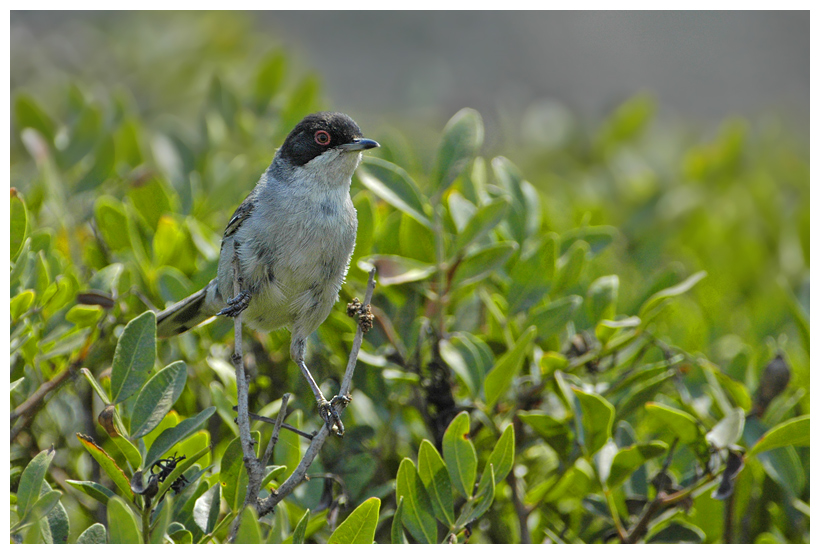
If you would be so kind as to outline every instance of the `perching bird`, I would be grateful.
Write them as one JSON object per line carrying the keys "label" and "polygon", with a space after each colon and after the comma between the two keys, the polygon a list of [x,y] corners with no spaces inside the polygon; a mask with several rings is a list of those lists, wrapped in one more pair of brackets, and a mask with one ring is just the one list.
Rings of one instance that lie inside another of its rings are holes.
{"label": "perching bird", "polygon": [[[184,332],[215,315],[234,317],[242,312],[244,322],[254,330],[269,331],[288,326],[291,333],[290,355],[310,385],[324,420],[330,425],[341,424],[334,408],[336,399],[330,402],[326,400],[305,364],[306,339],[324,322],[336,300],[347,272],[356,237],[357,219],[349,192],[352,175],[361,161],[362,151],[380,146],[377,142],[364,138],[357,124],[346,114],[323,112],[307,116],[292,130],[253,190],[235,212],[223,234],[217,276],[205,288],[159,313],[157,317],[158,336],[170,336]],[[233,260],[236,251],[240,268],[240,294],[234,297]]]}

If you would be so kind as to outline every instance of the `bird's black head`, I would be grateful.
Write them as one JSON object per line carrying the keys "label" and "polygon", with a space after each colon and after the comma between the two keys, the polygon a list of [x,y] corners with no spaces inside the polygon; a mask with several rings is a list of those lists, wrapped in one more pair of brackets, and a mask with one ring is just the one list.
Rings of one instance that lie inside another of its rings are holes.
{"label": "bird's black head", "polygon": [[363,138],[361,131],[356,123],[348,116],[342,113],[320,112],[307,116],[293,129],[285,140],[278,154],[282,158],[295,166],[302,166],[329,150],[334,149],[349,152],[354,152],[380,146],[374,141]]}

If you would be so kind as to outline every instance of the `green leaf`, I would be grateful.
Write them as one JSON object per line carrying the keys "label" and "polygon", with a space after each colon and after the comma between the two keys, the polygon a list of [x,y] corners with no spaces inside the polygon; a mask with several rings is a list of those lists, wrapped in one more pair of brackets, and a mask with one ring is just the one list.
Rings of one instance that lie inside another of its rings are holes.
{"label": "green leaf", "polygon": [[494,469],[492,464],[489,464],[482,477],[479,483],[478,490],[474,498],[471,498],[464,506],[456,524],[456,528],[460,528],[484,514],[492,504],[495,494],[495,486]]}
{"label": "green leaf", "polygon": [[598,394],[586,392],[576,387],[571,387],[580,403],[584,433],[584,444],[588,457],[597,452],[612,436],[612,428],[615,417],[615,409],[608,401]]}
{"label": "green leaf", "polygon": [[648,421],[653,424],[656,429],[661,428],[669,431],[680,439],[683,444],[693,444],[703,440],[703,434],[699,425],[696,419],[687,413],[667,406],[650,402],[645,405],[649,417]]}
{"label": "green leaf", "polygon": [[185,363],[181,361],[176,361],[156,373],[145,385],[140,391],[132,412],[130,425],[132,439],[144,436],[156,427],[170,410],[183,391],[187,378],[187,369]]}
{"label": "green leaf", "polygon": [[302,517],[297,524],[293,532],[292,537],[292,544],[304,544],[305,538],[305,533],[310,516],[310,509],[307,509]]}
{"label": "green leaf", "polygon": [[105,310],[99,306],[74,305],[66,314],[65,317],[66,321],[73,323],[79,327],[90,327],[96,325],[100,318],[105,314]]}
{"label": "green leaf", "polygon": [[81,533],[77,540],[77,544],[107,544],[107,535],[105,527],[99,523],[94,523]]}
{"label": "green leaf", "polygon": [[114,496],[109,501],[107,507],[107,515],[109,527],[110,544],[142,544],[142,538],[136,517],[123,500],[119,496]]}
{"label": "green leaf", "polygon": [[128,323],[118,341],[115,351],[111,373],[111,392],[114,404],[121,402],[135,393],[141,388],[154,364],[156,356],[156,315],[150,311],[146,311]]}
{"label": "green leaf", "polygon": [[454,521],[452,487],[445,464],[435,447],[426,439],[421,442],[418,457],[418,473],[431,501],[437,518],[448,525],[452,525]]}
{"label": "green leaf", "polygon": [[154,516],[154,522],[150,534],[150,540],[151,544],[163,544],[165,536],[171,522],[172,516],[172,509],[173,501],[170,497],[166,497],[163,501],[159,514]]}
{"label": "green leaf", "polygon": [[104,504],[107,504],[108,500],[116,494],[106,487],[90,481],[83,481],[65,480],[68,484],[98,501]]}
{"label": "green leaf", "polygon": [[80,371],[81,373],[86,379],[100,399],[106,406],[111,404],[111,403],[106,393],[102,387],[87,368],[82,368]]}
{"label": "green leaf", "polygon": [[533,310],[528,320],[528,325],[534,325],[537,329],[537,334],[539,341],[545,340],[562,331],[565,327],[572,319],[579,306],[583,303],[582,297],[575,295],[570,295],[559,299],[546,305]]}
{"label": "green leaf", "polygon": [[219,515],[221,500],[221,492],[220,483],[218,482],[195,501],[193,513],[193,517],[194,521],[204,534],[208,534],[213,531]]}
{"label": "green leaf", "polygon": [[459,287],[474,283],[483,279],[505,264],[518,247],[517,243],[511,241],[496,243],[475,251],[464,258],[457,267],[453,279],[453,286]]}
{"label": "green leaf", "polygon": [[455,247],[456,251],[462,251],[474,241],[479,239],[499,224],[504,217],[510,205],[509,199],[505,197],[500,197],[484,205],[479,207],[476,212],[469,220],[464,228],[457,236]]}
{"label": "green leaf", "polygon": [[652,400],[658,392],[667,382],[675,377],[676,372],[673,368],[663,373],[653,377],[641,383],[627,395],[618,403],[616,415],[619,419],[631,413],[636,408]]}
{"label": "green leaf", "polygon": [[406,539],[404,535],[402,524],[402,520],[404,501],[404,497],[399,497],[397,504],[396,510],[393,516],[391,527],[391,540],[392,544],[406,544]]}
{"label": "green leaf", "polygon": [[41,520],[56,507],[60,500],[62,493],[58,491],[50,490],[42,495],[29,507],[23,518],[13,527],[13,532],[20,530],[32,524]]}
{"label": "green leaf", "polygon": [[223,455],[221,463],[221,468],[219,476],[223,491],[223,495],[230,510],[235,513],[239,511],[244,501],[246,488],[248,484],[248,477],[247,472],[244,466],[241,439],[238,437],[230,442]]}
{"label": "green leaf", "polygon": [[425,279],[434,273],[436,267],[431,264],[399,256],[391,255],[377,255],[364,260],[360,260],[358,264],[361,269],[368,272],[372,266],[376,267],[380,285],[387,286],[417,281]]}
{"label": "green leaf", "polygon": [[676,520],[664,526],[662,524],[658,525],[664,527],[659,531],[655,531],[656,528],[650,529],[647,535],[646,544],[699,544],[704,542],[706,538],[704,531],[697,527],[680,520]]}
{"label": "green leaf", "polygon": [[449,120],[444,129],[442,139],[437,150],[435,163],[430,176],[431,188],[434,197],[439,198],[475,157],[483,142],[484,134],[483,122],[478,112],[467,107],[458,112]]}
{"label": "green leaf", "polygon": [[560,245],[562,250],[567,248],[576,241],[582,240],[590,246],[590,253],[596,254],[612,243],[618,232],[617,228],[606,225],[598,226],[587,226],[571,229],[561,235],[561,243]]}
{"label": "green leaf", "polygon": [[598,322],[604,319],[611,320],[615,318],[618,297],[619,285],[619,279],[617,275],[609,275],[598,278],[591,283],[587,292],[587,309],[591,322]]}
{"label": "green leaf", "polygon": [[515,376],[520,370],[527,352],[536,335],[537,330],[535,326],[530,326],[519,338],[515,345],[502,356],[484,379],[484,391],[488,406],[494,406],[501,396],[506,392]]}
{"label": "green leaf", "polygon": [[491,464],[494,469],[495,483],[496,485],[504,479],[512,468],[514,459],[515,447],[515,437],[514,430],[512,425],[508,425],[497,442],[490,455],[485,466],[485,474]]}
{"label": "green leaf", "polygon": [[528,425],[540,436],[561,456],[567,454],[572,442],[571,427],[567,421],[558,419],[548,414],[539,412],[532,411],[530,412],[518,412],[518,416],[520,420]]}
{"label": "green leaf", "polygon": [[14,114],[16,127],[18,132],[25,128],[31,128],[37,131],[50,143],[54,140],[55,124],[51,119],[39,106],[33,98],[25,94],[18,94],[15,99]]}
{"label": "green leaf", "polygon": [[444,459],[453,485],[464,498],[471,498],[477,470],[477,460],[475,448],[468,437],[470,429],[470,418],[466,411],[458,414],[452,421],[444,433],[442,442]]}
{"label": "green leaf", "polygon": [[18,485],[17,496],[17,511],[21,521],[27,515],[39,498],[42,484],[44,480],[47,470],[56,453],[53,449],[40,451],[29,463],[23,471]]}
{"label": "green leaf", "polygon": [[726,448],[736,443],[742,435],[744,426],[745,418],[744,411],[738,407],[732,410],[707,433],[705,439],[717,449]]}
{"label": "green leaf", "polygon": [[553,293],[558,293],[577,284],[586,263],[586,257],[589,251],[589,245],[584,241],[579,240],[573,243],[564,255],[558,260],[552,288]]}
{"label": "green leaf", "polygon": [[10,196],[10,254],[11,260],[15,259],[25,240],[27,233],[27,213],[25,204],[22,198],[19,194],[16,189],[12,188]]}
{"label": "green leaf", "polygon": [[379,517],[380,499],[373,497],[365,501],[352,512],[339,526],[331,535],[328,540],[328,544],[373,544],[377,524]]}
{"label": "green leaf", "polygon": [[[67,512],[59,498],[56,505],[46,513],[46,517],[53,544],[66,544],[70,531],[70,524]],[[40,493],[45,493],[52,490],[45,480]]]}
{"label": "green leaf", "polygon": [[213,407],[209,407],[202,411],[194,417],[184,420],[174,427],[164,430],[154,441],[151,445],[146,456],[144,467],[148,468],[178,443],[192,434],[203,425],[217,410]]}
{"label": "green leaf", "polygon": [[101,447],[94,442],[90,437],[77,433],[77,437],[85,448],[97,462],[103,470],[112,480],[125,497],[129,499],[133,498],[129,480],[123,471],[117,464],[113,458]]}
{"label": "green leaf", "polygon": [[363,185],[377,196],[395,208],[411,217],[426,227],[432,229],[432,224],[425,214],[423,198],[416,184],[405,170],[396,165],[381,159],[372,157],[365,157],[357,174]]}
{"label": "green leaf", "polygon": [[193,544],[193,534],[186,529],[182,528],[172,532],[169,531],[169,535],[174,544]]}
{"label": "green leaf", "polygon": [[247,506],[240,516],[240,523],[236,535],[235,544],[262,544],[262,536],[256,511],[252,506]]}
{"label": "green leaf", "polygon": [[609,474],[606,480],[607,488],[612,489],[617,487],[622,483],[643,464],[647,461],[663,454],[667,451],[668,447],[666,444],[660,441],[653,441],[646,444],[638,444],[629,446],[618,451],[612,461]]}
{"label": "green leaf", "polygon": [[749,452],[747,456],[753,456],[772,449],[790,446],[810,446],[810,415],[806,414],[786,421],[774,427],[768,431],[757,441]]}
{"label": "green leaf", "polygon": [[120,200],[105,196],[100,196],[95,203],[94,212],[97,227],[105,242],[111,250],[116,251],[130,247],[130,243],[127,216]]}
{"label": "green leaf", "polygon": [[401,463],[396,477],[396,498],[404,497],[404,505],[402,519],[404,525],[415,539],[421,543],[432,544],[436,542],[437,536],[437,528],[432,505],[421,480],[412,461],[408,458],[404,458]]}
{"label": "green leaf", "polygon": [[16,321],[30,308],[34,301],[35,297],[35,292],[29,289],[21,292],[12,298],[10,302],[10,315],[12,321]]}
{"label": "green leaf", "polygon": [[644,325],[660,313],[662,309],[669,300],[690,290],[696,284],[707,275],[705,270],[694,274],[680,283],[671,287],[666,288],[655,293],[646,300],[640,308],[639,315]]}

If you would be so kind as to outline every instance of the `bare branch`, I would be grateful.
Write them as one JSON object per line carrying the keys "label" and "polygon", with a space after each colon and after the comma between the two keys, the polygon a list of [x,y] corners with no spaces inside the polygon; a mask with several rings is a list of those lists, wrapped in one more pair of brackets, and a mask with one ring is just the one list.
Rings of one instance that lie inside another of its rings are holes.
{"label": "bare branch", "polygon": [[[313,439],[298,466],[283,484],[267,498],[257,502],[258,513],[261,517],[272,511],[274,507],[292,492],[304,479],[308,469],[319,452],[330,433],[328,426],[324,425]],[[354,339],[345,372],[341,384],[339,396],[348,396],[349,394],[356,363],[363,338],[364,333],[362,326],[358,326]],[[375,286],[375,268],[370,270],[367,290],[363,304],[366,308],[370,304]],[[345,408],[345,404],[340,404],[338,410],[340,414]]]}

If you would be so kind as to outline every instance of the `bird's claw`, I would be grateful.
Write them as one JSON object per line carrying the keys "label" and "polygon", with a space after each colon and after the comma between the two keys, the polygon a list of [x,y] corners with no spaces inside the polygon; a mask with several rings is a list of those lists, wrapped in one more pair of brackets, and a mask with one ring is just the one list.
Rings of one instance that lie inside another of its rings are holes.
{"label": "bird's claw", "polygon": [[227,300],[228,306],[219,311],[216,315],[220,316],[235,317],[242,313],[249,305],[252,297],[249,291],[245,290],[240,292],[237,296]]}
{"label": "bird's claw", "polygon": [[334,432],[339,437],[344,436],[345,430],[336,406],[346,407],[352,399],[348,396],[340,396],[338,395],[332,398],[330,402],[326,401],[319,402],[319,408],[320,414],[330,430]]}

